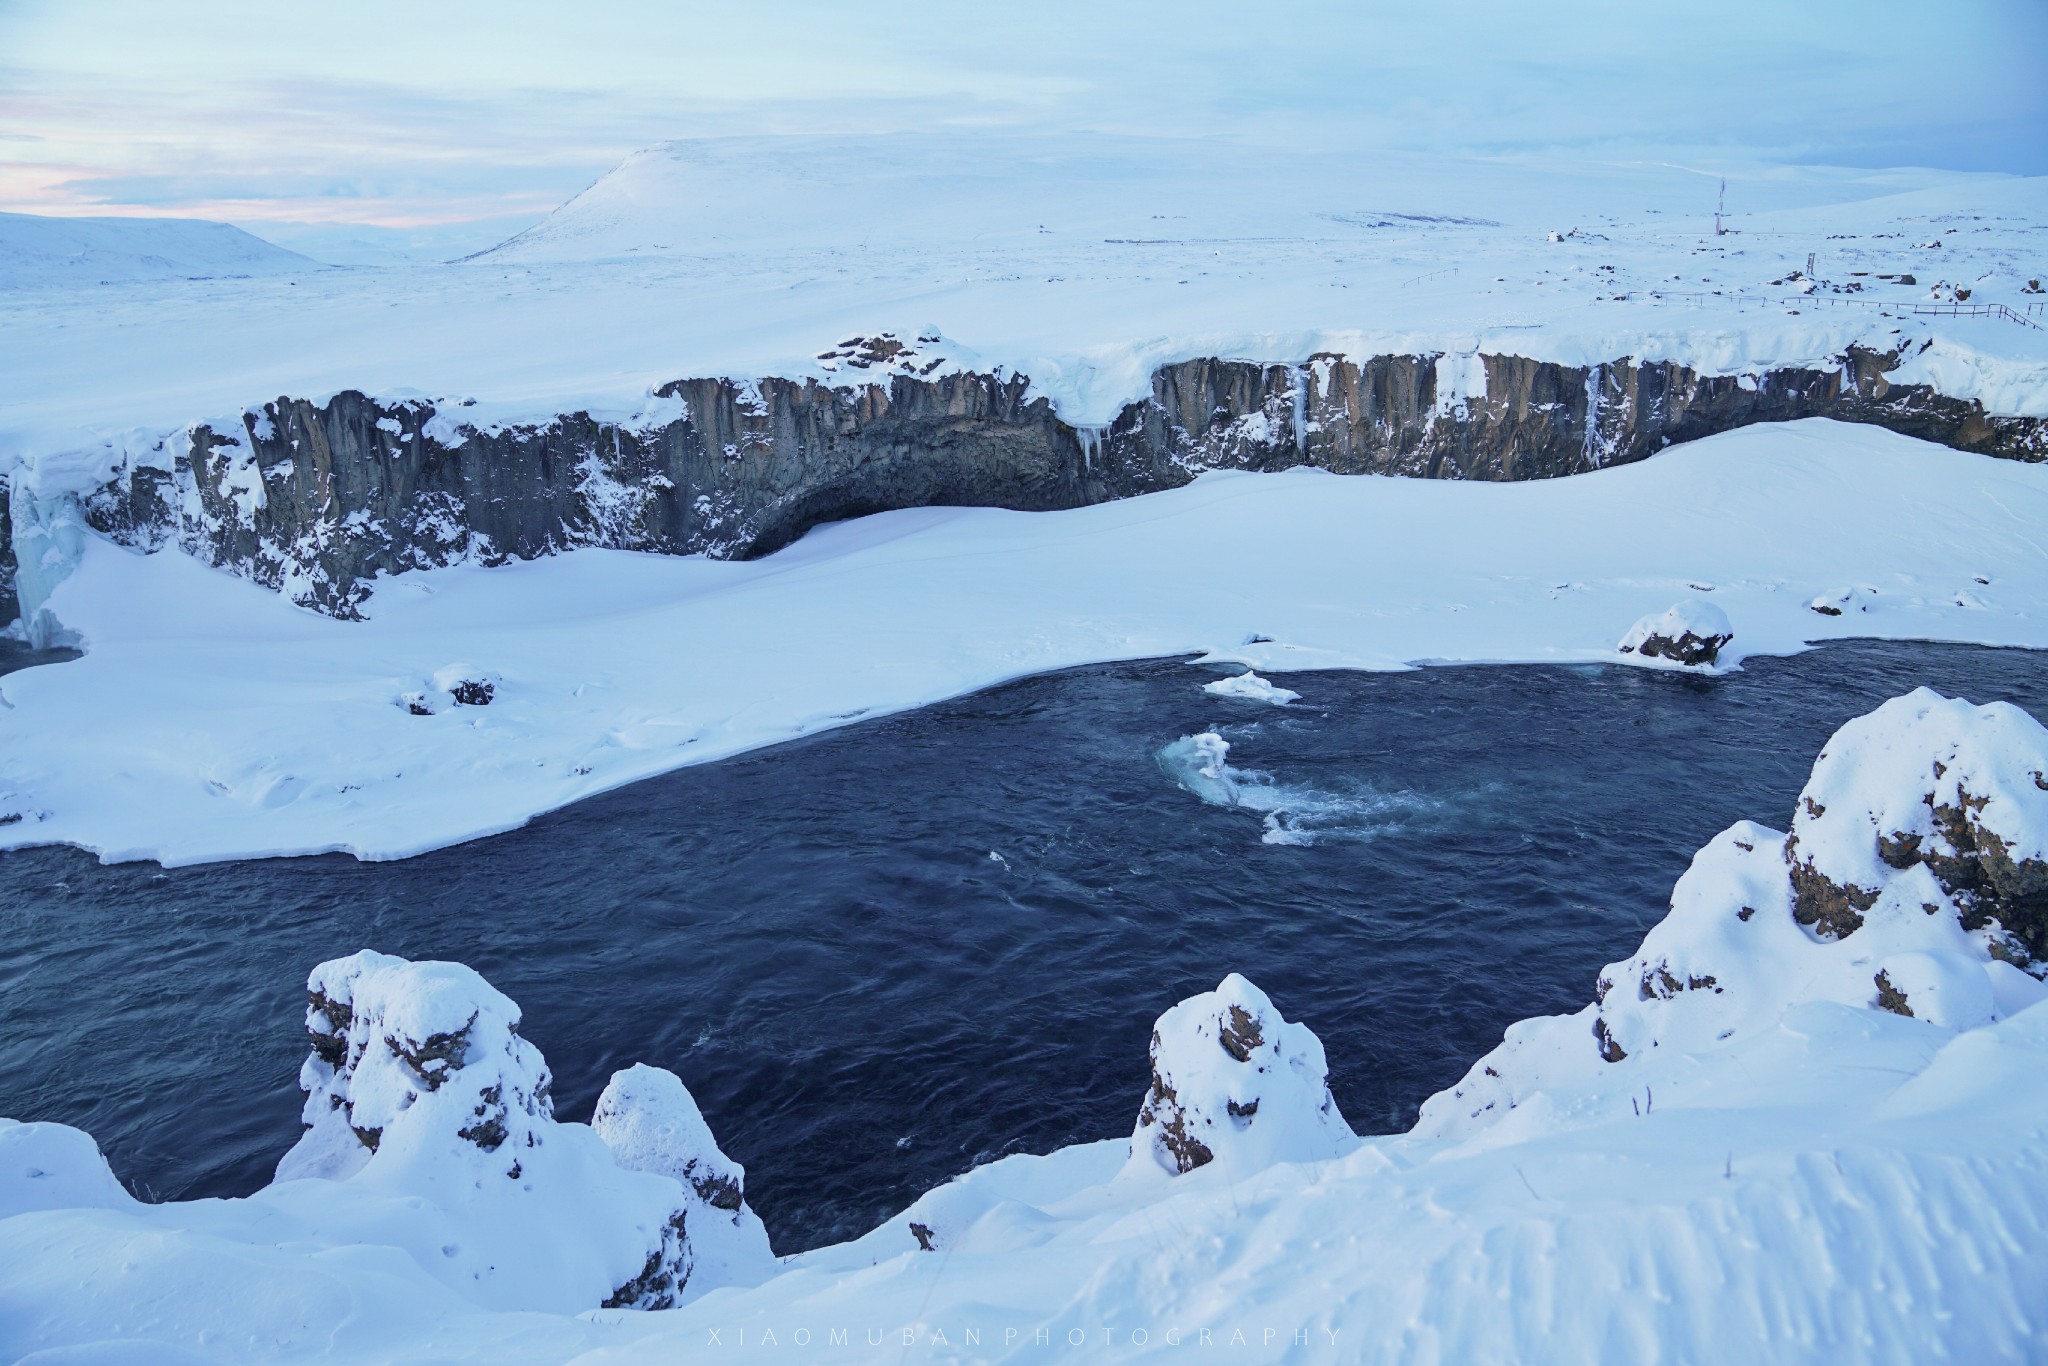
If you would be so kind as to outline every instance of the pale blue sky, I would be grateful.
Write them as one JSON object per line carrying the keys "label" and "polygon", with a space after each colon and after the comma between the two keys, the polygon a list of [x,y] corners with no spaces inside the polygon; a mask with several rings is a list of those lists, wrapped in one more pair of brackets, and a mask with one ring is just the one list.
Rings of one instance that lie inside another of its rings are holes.
{"label": "pale blue sky", "polygon": [[1344,140],[1407,148],[1726,147],[1814,161],[2048,173],[2048,0],[1739,0],[1686,4],[1567,0],[1432,0],[1431,4],[1062,0],[990,8],[901,0],[884,7],[818,3],[522,3],[518,0],[353,0],[345,5],[246,0],[0,0],[0,208],[48,213],[144,213],[221,217],[290,241],[293,223],[326,224],[325,241],[360,229],[430,245],[480,245],[534,219],[640,145],[705,134],[1002,125]]}

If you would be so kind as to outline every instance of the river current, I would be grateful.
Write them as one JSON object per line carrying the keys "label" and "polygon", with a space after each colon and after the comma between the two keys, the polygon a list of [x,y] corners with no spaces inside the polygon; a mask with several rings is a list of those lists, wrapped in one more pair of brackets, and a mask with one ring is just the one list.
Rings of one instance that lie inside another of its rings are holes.
{"label": "river current", "polygon": [[[612,1070],[645,1060],[684,1077],[784,1253],[858,1234],[954,1173],[1001,1155],[1129,1133],[1145,1088],[1151,1021],[1177,1000],[1240,970],[1325,1041],[1338,1105],[1359,1132],[1395,1132],[1519,1018],[1584,1005],[1602,965],[1630,954],[1697,847],[1739,817],[1782,827],[1814,755],[1836,725],[1917,684],[2048,715],[2048,659],[2022,651],[1848,642],[1708,680],[1622,667],[1486,666],[1272,676],[1302,696],[1285,708],[1205,694],[1218,670],[1160,661],[1066,671],[636,784],[498,836],[393,864],[334,856],[164,869],[47,848],[0,854],[0,1114],[84,1127],[135,1191],[154,1198],[247,1194],[297,1136],[305,974],[316,961],[362,948],[468,962],[524,1007],[524,1032],[548,1057],[560,1116],[583,1120]],[[1188,736],[1228,745],[1222,787],[1189,768]]]}

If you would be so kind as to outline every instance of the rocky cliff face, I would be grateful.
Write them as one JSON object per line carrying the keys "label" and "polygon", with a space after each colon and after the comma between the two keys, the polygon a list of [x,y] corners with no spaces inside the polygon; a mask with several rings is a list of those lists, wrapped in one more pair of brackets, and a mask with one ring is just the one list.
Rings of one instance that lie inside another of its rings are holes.
{"label": "rocky cliff face", "polygon": [[[1964,449],[2024,460],[2048,459],[2048,422],[1987,415],[1978,404],[1887,381],[1900,357],[1853,349],[1832,369],[1786,369],[1755,376],[1708,376],[1676,363],[1621,361],[1584,368],[1507,356],[1384,355],[1360,363],[1329,354],[1292,366],[1204,358],[1159,369],[1149,398],[1127,405],[1105,429],[1078,429],[1060,420],[1021,376],[897,367],[893,373],[819,381],[694,379],[663,386],[647,420],[617,425],[572,412],[542,425],[480,428],[424,402],[381,403],[347,391],[322,404],[284,397],[248,413],[234,430],[195,426],[185,441],[127,469],[84,501],[90,525],[122,542],[151,549],[173,540],[206,561],[279,589],[309,608],[353,617],[376,574],[471,560],[489,564],[583,545],[740,558],[771,552],[820,523],[901,507],[973,504],[1032,510],[1068,508],[1180,485],[1208,468],[1276,470],[1304,464],[1339,472],[1495,480],[1548,478],[1641,459],[1668,445],[1755,422],[1822,416],[1871,423]],[[0,593],[14,568],[0,549]]]}
{"label": "rocky cliff face", "polygon": [[12,621],[20,614],[16,590],[16,564],[13,548],[13,531],[10,513],[9,487],[7,481],[0,480],[0,624]]}

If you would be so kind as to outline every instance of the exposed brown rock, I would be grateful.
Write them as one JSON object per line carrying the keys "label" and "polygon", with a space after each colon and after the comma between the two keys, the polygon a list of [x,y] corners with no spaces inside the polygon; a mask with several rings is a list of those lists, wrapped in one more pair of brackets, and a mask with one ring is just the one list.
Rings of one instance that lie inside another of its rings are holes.
{"label": "exposed brown rock", "polygon": [[[1139,1122],[1141,1126],[1157,1126],[1159,1133],[1159,1141],[1173,1159],[1179,1172],[1184,1174],[1213,1161],[1214,1151],[1187,1130],[1187,1113],[1179,1106],[1177,1092],[1155,1067],[1146,1100],[1140,1111]],[[1159,1046],[1159,1035],[1155,1029],[1152,1046],[1156,1058]]]}
{"label": "exposed brown rock", "polygon": [[1624,1060],[1628,1055],[1613,1037],[1605,1020],[1596,1015],[1592,1029],[1600,1055],[1605,1062],[1614,1063]]}
{"label": "exposed brown rock", "polygon": [[1793,893],[1793,916],[1801,924],[1815,927],[1818,932],[1837,938],[1853,933],[1863,925],[1863,913],[1875,905],[1879,891],[1851,884],[1838,885],[1816,869],[1811,862],[1797,859],[1796,833],[1786,844],[1786,856]]}
{"label": "exposed brown rock", "polygon": [[1906,993],[1896,988],[1885,971],[1880,970],[1874,977],[1876,992],[1876,1003],[1880,1008],[1909,1018],[1914,1016]]}
{"label": "exposed brown rock", "polygon": [[660,1243],[650,1253],[641,1271],[618,1287],[602,1303],[602,1307],[660,1310],[674,1307],[694,1268],[685,1231],[686,1214],[679,1210],[672,1213],[662,1231]]}
{"label": "exposed brown rock", "polygon": [[1223,1050],[1238,1062],[1249,1062],[1252,1054],[1264,1042],[1257,1020],[1241,1006],[1233,1004],[1229,1009],[1228,1019],[1219,1030],[1218,1041]]}

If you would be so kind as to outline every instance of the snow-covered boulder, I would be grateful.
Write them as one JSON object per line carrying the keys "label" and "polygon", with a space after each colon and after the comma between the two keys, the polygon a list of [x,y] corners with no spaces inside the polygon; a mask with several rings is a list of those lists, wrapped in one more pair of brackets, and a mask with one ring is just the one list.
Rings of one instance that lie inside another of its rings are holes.
{"label": "snow-covered boulder", "polygon": [[473,665],[453,664],[437,670],[424,687],[402,693],[397,702],[414,715],[435,715],[456,707],[490,705],[503,681],[495,671],[481,669]]}
{"label": "snow-covered boulder", "polygon": [[1299,699],[1299,692],[1277,686],[1248,669],[1244,674],[1219,679],[1204,685],[1204,692],[1211,695],[1241,700],[1262,702],[1278,705],[1285,705]]}
{"label": "snow-covered boulder", "polygon": [[1784,836],[1747,823],[1729,830],[1703,850],[1674,890],[1671,914],[1648,934],[1635,956],[1603,971],[1592,1032],[1610,1062],[1656,1047],[1693,1052],[1774,1025],[1793,1007],[1817,1001],[1892,1011],[1952,1030],[1977,1029],[2048,996],[2048,989],[1995,952],[1995,931],[1969,929],[1961,912],[1924,865],[1896,874],[1866,909],[1856,930],[1840,938],[1816,935],[1798,922],[1794,892],[1783,867]]}
{"label": "snow-covered boulder", "polygon": [[447,693],[456,706],[489,706],[502,682],[498,672],[467,664],[451,664],[435,672],[431,680],[433,691]]}
{"label": "snow-covered boulder", "polygon": [[1875,595],[1875,589],[1866,586],[1859,588],[1844,587],[1816,595],[1806,603],[1808,609],[1819,615],[1831,617],[1840,617],[1851,612],[1869,612]]}
{"label": "snow-covered boulder", "polygon": [[1699,852],[1672,892],[1671,909],[1630,958],[1602,969],[1595,1002],[1575,1016],[1522,1021],[1458,1085],[1424,1103],[1417,1134],[1445,1137],[1494,1123],[1541,1092],[1571,1089],[1601,1067],[1657,1054],[1697,1054],[1753,1039],[1798,1009],[1821,1004],[1892,1013],[1950,1032],[1984,1028],[2048,999],[2040,937],[2048,889],[2048,732],[2023,711],[2006,704],[1976,707],[1921,689],[1844,725],[1827,744],[1804,790],[1790,836],[1747,821],[1725,830]]}
{"label": "snow-covered boulder", "polygon": [[1710,667],[1717,663],[1720,651],[1733,639],[1733,630],[1724,611],[1705,600],[1693,599],[1677,603],[1665,611],[1640,618],[1618,644],[1617,651],[1647,659],[1664,659],[1687,668]]}
{"label": "snow-covered boulder", "polygon": [[[733,1271],[722,1245],[740,1235],[705,1226],[719,1250],[717,1276],[693,1276],[690,1217],[705,1204],[694,1188],[659,1169],[630,1169],[592,1128],[554,1120],[546,1061],[519,1033],[520,1009],[470,968],[454,963],[419,962],[368,951],[318,965],[308,979],[310,1055],[301,1071],[307,1133],[279,1164],[277,1182],[258,1196],[338,1240],[396,1246],[463,1296],[493,1308],[544,1308],[566,1313],[599,1307],[667,1308]],[[692,1134],[703,1150],[715,1155],[708,1133]],[[639,1121],[621,1117],[620,1133],[635,1131]]]}
{"label": "snow-covered boulder", "polygon": [[506,1175],[517,1180],[520,1154],[535,1145],[537,1126],[551,1121],[550,1076],[538,1049],[518,1035],[519,1008],[466,965],[440,962],[413,962],[367,950],[318,965],[309,977],[306,1025],[313,1046],[299,1077],[307,1098],[302,1116],[308,1131],[279,1164],[279,1179],[307,1176],[343,1178],[360,1169],[390,1141],[394,1150],[500,1154]]}
{"label": "snow-covered boulder", "polygon": [[682,1278],[698,1287],[765,1279],[775,1267],[765,1227],[744,1201],[744,1169],[721,1151],[692,1096],[679,1078],[666,1070],[640,1064],[614,1074],[597,1103],[591,1126],[622,1168],[669,1177],[682,1185],[688,1195],[683,1232],[689,1261]]}
{"label": "snow-covered boulder", "polygon": [[1142,1178],[1182,1174],[1216,1161],[1236,1176],[1283,1162],[1317,1161],[1342,1155],[1357,1143],[1328,1090],[1326,1057],[1319,1039],[1303,1024],[1286,1022],[1262,991],[1233,972],[1215,990],[1185,999],[1158,1018],[1151,1041],[1152,1078],[1131,1142],[1126,1176]]}
{"label": "snow-covered boulder", "polygon": [[1977,706],[1921,688],[1841,727],[1826,745],[1798,801],[1785,849],[1798,921],[1835,937],[1852,933],[1899,872],[1924,866],[1959,909],[1967,929],[1997,922],[2027,956],[2048,957],[2048,729],[2009,702]]}

